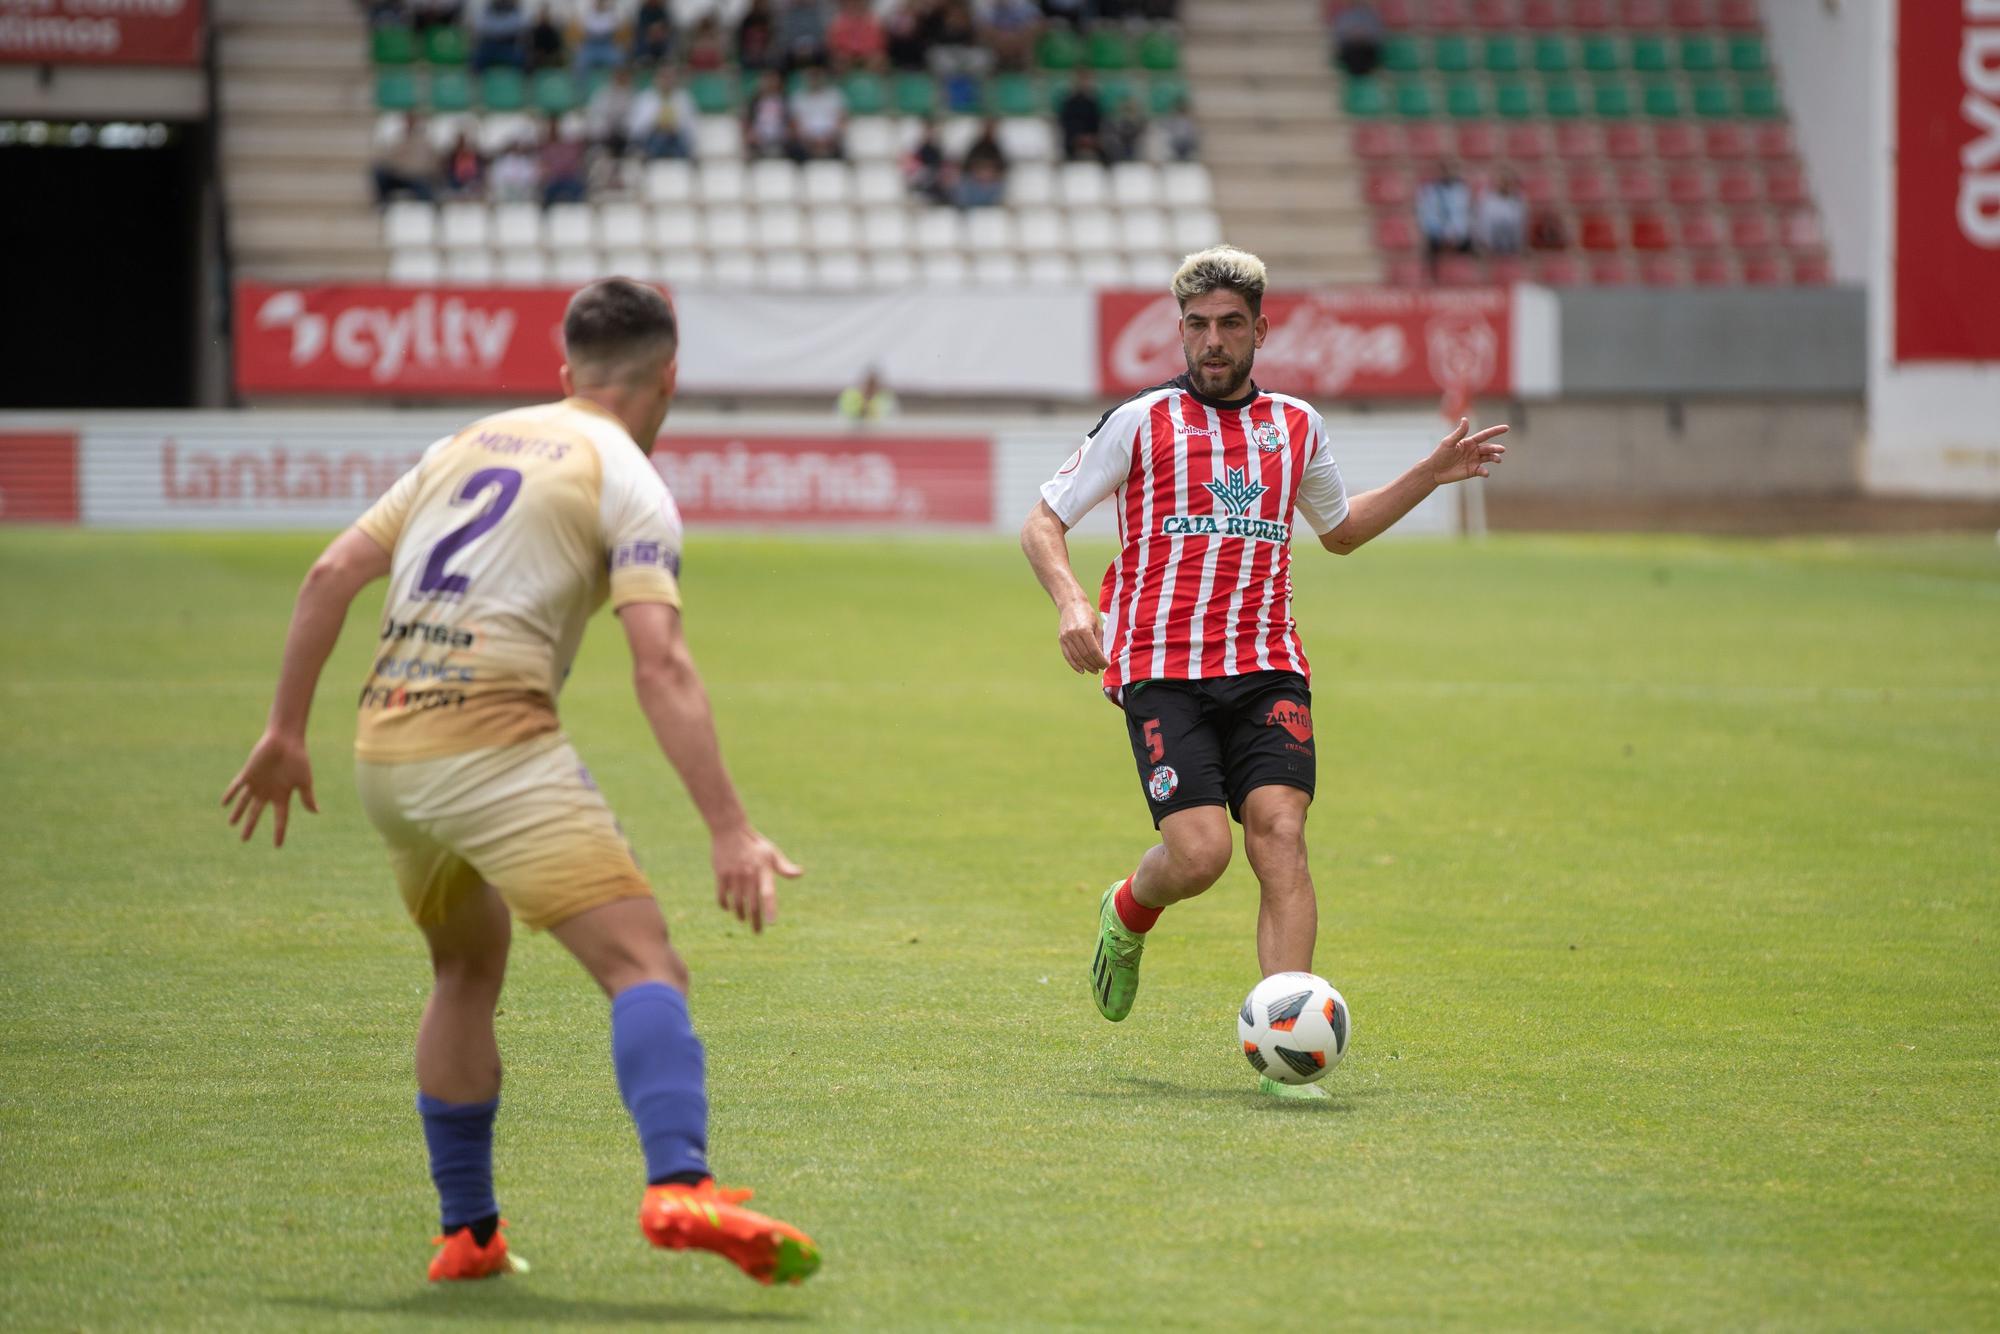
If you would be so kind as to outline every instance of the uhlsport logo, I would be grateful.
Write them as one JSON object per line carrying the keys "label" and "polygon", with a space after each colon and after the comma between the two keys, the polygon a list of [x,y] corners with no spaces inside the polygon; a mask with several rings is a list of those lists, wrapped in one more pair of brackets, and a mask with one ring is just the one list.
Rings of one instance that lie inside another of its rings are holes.
{"label": "uhlsport logo", "polygon": [[1152,770],[1147,783],[1147,790],[1151,799],[1156,802],[1163,802],[1171,798],[1178,788],[1178,776],[1176,770],[1166,765],[1160,765]]}
{"label": "uhlsport logo", "polygon": [[1227,469],[1223,481],[1211,480],[1203,484],[1224,512],[1205,514],[1168,514],[1161,519],[1161,536],[1199,536],[1232,537],[1262,542],[1285,543],[1291,536],[1289,523],[1248,517],[1249,511],[1269,489],[1259,481],[1249,480],[1247,469]]}

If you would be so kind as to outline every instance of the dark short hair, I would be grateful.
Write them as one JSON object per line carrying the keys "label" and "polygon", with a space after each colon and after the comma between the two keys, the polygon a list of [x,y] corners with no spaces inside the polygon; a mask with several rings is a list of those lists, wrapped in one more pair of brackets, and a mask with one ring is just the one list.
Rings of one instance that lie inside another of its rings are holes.
{"label": "dark short hair", "polygon": [[568,360],[604,364],[619,363],[653,350],[653,345],[662,345],[670,357],[677,347],[678,333],[674,311],[664,295],[656,288],[625,278],[605,278],[583,287],[570,299],[563,322],[564,344]]}

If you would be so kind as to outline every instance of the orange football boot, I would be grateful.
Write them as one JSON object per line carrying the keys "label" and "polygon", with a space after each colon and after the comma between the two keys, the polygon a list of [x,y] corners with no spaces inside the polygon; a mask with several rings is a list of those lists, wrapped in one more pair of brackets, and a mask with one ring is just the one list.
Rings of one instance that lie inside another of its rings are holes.
{"label": "orange football boot", "polygon": [[432,1258],[428,1272],[430,1281],[477,1280],[510,1272],[525,1273],[529,1267],[524,1260],[510,1254],[503,1230],[507,1224],[502,1220],[488,1244],[483,1247],[477,1243],[469,1226],[459,1228],[446,1235],[433,1238],[433,1244],[440,1248]]}
{"label": "orange football boot", "polygon": [[792,1226],[741,1206],[752,1194],[751,1190],[720,1188],[711,1177],[695,1185],[663,1184],[648,1187],[642,1202],[639,1226],[651,1244],[669,1250],[698,1249],[720,1254],[761,1284],[799,1283],[816,1271],[822,1259],[814,1241]]}

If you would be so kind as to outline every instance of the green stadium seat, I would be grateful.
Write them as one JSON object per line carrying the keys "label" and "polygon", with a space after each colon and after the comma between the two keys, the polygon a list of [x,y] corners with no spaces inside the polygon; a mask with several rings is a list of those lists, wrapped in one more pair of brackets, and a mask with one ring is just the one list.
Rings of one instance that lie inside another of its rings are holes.
{"label": "green stadium seat", "polygon": [[1133,80],[1128,76],[1113,74],[1096,79],[1096,86],[1101,103],[1107,112],[1112,108],[1132,99],[1134,92]]}
{"label": "green stadium seat", "polygon": [[1592,103],[1595,114],[1600,118],[1613,119],[1629,118],[1633,113],[1633,104],[1630,87],[1622,81],[1606,81],[1596,85],[1593,91]]}
{"label": "green stadium seat", "polygon": [[1731,70],[1740,73],[1760,73],[1765,70],[1767,62],[1764,41],[1758,36],[1738,36],[1730,39],[1728,46],[1728,63]]}
{"label": "green stadium seat", "polygon": [[1735,105],[1728,84],[1713,80],[1705,80],[1695,84],[1693,94],[1693,108],[1697,116],[1710,119],[1728,118],[1735,114]]}
{"label": "green stadium seat", "polygon": [[1496,84],[1494,103],[1496,115],[1506,119],[1515,120],[1532,118],[1535,113],[1535,105],[1531,89],[1527,84],[1516,81],[1507,81]]}
{"label": "green stadium seat", "polygon": [[1083,63],[1085,51],[1083,42],[1067,27],[1051,26],[1044,32],[1037,45],[1037,60],[1042,68],[1053,70],[1073,70]]}
{"label": "green stadium seat", "polygon": [[1681,69],[1689,73],[1712,73],[1720,67],[1720,61],[1716,44],[1713,39],[1705,36],[1687,36],[1680,41],[1679,57]]}
{"label": "green stadium seat", "polygon": [[1090,67],[1100,71],[1126,70],[1134,66],[1136,58],[1133,42],[1122,30],[1110,27],[1101,27],[1090,34],[1087,45],[1087,56]]}
{"label": "green stadium seat", "polygon": [[896,75],[893,87],[893,104],[899,114],[927,117],[935,114],[938,101],[937,84],[929,74],[906,72]]}
{"label": "green stadium seat", "polygon": [[433,72],[430,87],[430,106],[433,111],[441,113],[457,113],[471,110],[474,102],[471,79],[463,68],[445,68]]}
{"label": "green stadium seat", "polygon": [[480,102],[487,111],[520,111],[526,106],[526,89],[524,76],[520,70],[508,67],[496,67],[485,70],[480,80]]}
{"label": "green stadium seat", "polygon": [[1559,74],[1569,72],[1572,66],[1570,45],[1567,40],[1559,36],[1543,36],[1535,39],[1533,50],[1533,68],[1541,74]]}
{"label": "green stadium seat", "polygon": [[1429,86],[1420,80],[1407,80],[1398,84],[1395,95],[1395,108],[1398,114],[1406,118],[1419,119],[1430,118],[1434,113],[1434,105]]}
{"label": "green stadium seat", "polygon": [[1173,112],[1189,94],[1186,80],[1176,75],[1154,77],[1149,86],[1148,106],[1151,116],[1162,116]]}
{"label": "green stadium seat", "polygon": [[1180,43],[1170,30],[1156,29],[1145,34],[1139,41],[1137,54],[1140,67],[1156,73],[1175,72],[1181,67]]}
{"label": "green stadium seat", "polygon": [[1424,68],[1423,52],[1416,40],[1408,36],[1399,35],[1388,38],[1383,49],[1383,65],[1389,71],[1401,74],[1417,73]]}
{"label": "green stadium seat", "polygon": [[435,25],[426,32],[424,42],[426,60],[436,66],[461,66],[466,63],[468,46],[465,28],[455,25]]}
{"label": "green stadium seat", "polygon": [[1581,63],[1584,70],[1593,73],[1613,73],[1623,68],[1616,39],[1604,36],[1589,36],[1582,41]]}
{"label": "green stadium seat", "polygon": [[1383,79],[1366,77],[1348,80],[1345,85],[1343,102],[1346,114],[1357,119],[1374,119],[1386,115],[1389,109],[1389,96]]}
{"label": "green stadium seat", "polygon": [[1556,119],[1575,119],[1583,114],[1584,100],[1582,91],[1578,85],[1567,81],[1550,81],[1544,85],[1544,104],[1547,115]]}
{"label": "green stadium seat", "polygon": [[1649,74],[1659,74],[1668,72],[1671,66],[1668,46],[1664,40],[1656,37],[1638,37],[1633,40],[1631,50],[1632,68],[1636,71]]}
{"label": "green stadium seat", "polygon": [[378,71],[376,77],[375,102],[379,111],[413,111],[419,104],[418,82],[413,72],[400,68],[386,68]]}
{"label": "green stadium seat", "polygon": [[1466,73],[1472,69],[1472,55],[1470,42],[1462,36],[1449,35],[1437,37],[1433,45],[1433,64],[1438,71],[1446,73]]}
{"label": "green stadium seat", "polygon": [[[849,114],[857,116],[873,116],[882,114],[887,108],[889,101],[887,84],[880,76],[866,70],[855,70],[842,79],[842,89]],[[1025,81],[1025,75],[1012,75],[1013,80]],[[1031,114],[1024,112],[1002,112],[997,114]]]}
{"label": "green stadium seat", "polygon": [[1644,89],[1643,102],[1645,114],[1650,117],[1665,119],[1680,118],[1683,113],[1678,87],[1670,83],[1650,83]]}
{"label": "green stadium seat", "polygon": [[732,73],[713,71],[696,74],[689,80],[688,91],[699,112],[705,115],[726,115],[735,108],[737,97],[736,78]]}
{"label": "green stadium seat", "polygon": [[559,69],[544,69],[535,74],[532,87],[534,109],[540,113],[556,116],[562,115],[578,105],[577,89],[568,71]]}
{"label": "green stadium seat", "polygon": [[[587,105],[603,86],[610,81],[611,69],[597,65],[585,72],[578,83],[578,91],[579,105]],[[634,74],[632,87],[641,88],[645,86]]]}
{"label": "green stadium seat", "polygon": [[414,63],[417,55],[416,39],[412,30],[402,26],[386,26],[374,29],[372,36],[372,56],[374,64],[382,66],[400,66]]}
{"label": "green stadium seat", "polygon": [[1446,107],[1448,115],[1457,119],[1476,119],[1485,116],[1484,100],[1478,83],[1467,80],[1458,80],[1450,83],[1446,89]]}
{"label": "green stadium seat", "polygon": [[1745,80],[1740,86],[1741,110],[1746,117],[1757,119],[1773,119],[1783,114],[1776,84],[1769,79],[1760,79]]}
{"label": "green stadium seat", "polygon": [[1485,70],[1491,73],[1508,74],[1519,72],[1524,67],[1520,44],[1510,36],[1489,36],[1484,42],[1482,63]]}

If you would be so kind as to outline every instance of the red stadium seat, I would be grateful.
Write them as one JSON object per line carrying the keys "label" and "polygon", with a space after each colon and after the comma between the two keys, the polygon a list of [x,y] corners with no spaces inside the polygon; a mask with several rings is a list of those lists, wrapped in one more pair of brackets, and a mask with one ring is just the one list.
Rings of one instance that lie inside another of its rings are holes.
{"label": "red stadium seat", "polygon": [[1609,201],[1612,196],[1611,182],[1604,172],[1594,167],[1572,169],[1567,179],[1566,197],[1569,203],[1580,206],[1600,205]]}
{"label": "red stadium seat", "polygon": [[1557,0],[1523,0],[1520,18],[1521,25],[1526,28],[1543,30],[1561,28],[1564,24],[1563,6]]}
{"label": "red stadium seat", "polygon": [[1499,256],[1491,258],[1488,262],[1488,281],[1496,285],[1506,286],[1527,280],[1527,263],[1519,256]]}
{"label": "red stadium seat", "polygon": [[1761,27],[1761,19],[1758,12],[1756,0],[1719,0],[1716,21],[1721,27],[1755,31]]}
{"label": "red stadium seat", "polygon": [[1620,173],[1618,181],[1618,197],[1621,202],[1630,205],[1640,205],[1656,203],[1661,197],[1661,179],[1657,168],[1650,167],[1628,167]]}
{"label": "red stadium seat", "polygon": [[1731,218],[1729,232],[1731,244],[1739,249],[1746,250],[1769,248],[1776,243],[1776,234],[1769,215],[1760,210],[1739,212]]}
{"label": "red stadium seat", "polygon": [[1399,257],[1391,260],[1388,269],[1388,282],[1395,286],[1411,287],[1425,285],[1426,275],[1422,261],[1412,257]]}
{"label": "red stadium seat", "polygon": [[1737,166],[1726,168],[1720,173],[1717,184],[1717,196],[1722,202],[1730,204],[1745,204],[1757,202],[1762,194],[1760,175],[1748,167]]}
{"label": "red stadium seat", "polygon": [[1448,151],[1448,138],[1442,125],[1430,122],[1416,122],[1405,127],[1405,156],[1431,161],[1446,155]]}
{"label": "red stadium seat", "polygon": [[1542,205],[1554,202],[1558,193],[1556,179],[1552,173],[1542,168],[1526,167],[1521,172],[1523,194],[1531,204]]}
{"label": "red stadium seat", "polygon": [[1602,135],[1596,123],[1584,121],[1567,121],[1557,123],[1555,129],[1557,154],[1571,161],[1595,161],[1603,155]]}
{"label": "red stadium seat", "polygon": [[1733,264],[1725,255],[1699,255],[1692,260],[1692,278],[1695,284],[1702,286],[1731,286],[1735,280]]}
{"label": "red stadium seat", "polygon": [[1582,217],[1579,232],[1581,246],[1584,250],[1602,252],[1614,252],[1620,249],[1619,229],[1609,216],[1601,214],[1587,214]]}
{"label": "red stadium seat", "polygon": [[1356,155],[1366,161],[1380,161],[1393,158],[1401,154],[1404,140],[1400,128],[1394,124],[1375,122],[1361,122],[1356,127],[1353,141]]}
{"label": "red stadium seat", "polygon": [[1800,285],[1824,285],[1833,281],[1828,258],[1824,253],[1794,256],[1792,274],[1794,283]]}
{"label": "red stadium seat", "polygon": [[1810,210],[1799,210],[1785,216],[1780,227],[1783,243],[1794,250],[1818,249],[1826,243],[1818,216]]}
{"label": "red stadium seat", "polygon": [[1579,29],[1600,29],[1610,27],[1614,20],[1609,0],[1571,0],[1570,25]]}
{"label": "red stadium seat", "polygon": [[1784,122],[1758,124],[1752,132],[1755,155],[1768,160],[1793,158],[1795,154],[1795,142],[1789,124]]}
{"label": "red stadium seat", "polygon": [[1438,271],[1438,284],[1448,286],[1474,286],[1484,282],[1484,270],[1479,260],[1471,256],[1456,254],[1447,254],[1439,257]]}
{"label": "red stadium seat", "polygon": [[1725,123],[1708,126],[1704,136],[1708,157],[1724,160],[1737,160],[1748,156],[1751,147],[1750,136],[1741,124]]}
{"label": "red stadium seat", "polygon": [[1455,134],[1457,154],[1461,160],[1471,162],[1486,162],[1498,155],[1500,144],[1500,134],[1493,124],[1481,122],[1474,122],[1458,127]]}
{"label": "red stadium seat", "polygon": [[1698,166],[1683,166],[1674,168],[1668,173],[1666,190],[1668,199],[1677,204],[1690,205],[1707,203],[1711,198],[1709,177],[1705,169]]}
{"label": "red stadium seat", "polygon": [[1804,204],[1809,198],[1803,173],[1794,163],[1771,166],[1766,173],[1764,185],[1766,198],[1773,204],[1789,206]]}
{"label": "red stadium seat", "polygon": [[1700,153],[1702,146],[1700,133],[1695,126],[1684,121],[1674,121],[1661,124],[1654,128],[1654,150],[1661,158],[1671,160],[1683,160],[1695,157]]}
{"label": "red stadium seat", "polygon": [[1632,244],[1634,249],[1646,251],[1664,251],[1671,248],[1671,239],[1666,220],[1657,214],[1640,214],[1633,217],[1631,223]]}
{"label": "red stadium seat", "polygon": [[1601,255],[1591,260],[1589,267],[1590,283],[1599,286],[1631,285],[1634,276],[1631,263],[1621,256]]}
{"label": "red stadium seat", "polygon": [[1427,0],[1424,17],[1424,25],[1434,29],[1455,30],[1472,26],[1473,18],[1470,0]]}
{"label": "red stadium seat", "polygon": [[1675,256],[1654,254],[1643,257],[1640,264],[1641,281],[1649,287],[1672,287],[1681,285],[1684,275],[1683,265]]}
{"label": "red stadium seat", "polygon": [[1545,285],[1558,287],[1579,285],[1582,277],[1581,267],[1574,257],[1562,254],[1539,257],[1532,266],[1536,281]]}
{"label": "red stadium seat", "polygon": [[1379,207],[1406,207],[1414,197],[1414,184],[1408,173],[1396,168],[1377,168],[1369,174],[1365,189],[1366,200],[1372,205]]}
{"label": "red stadium seat", "polygon": [[1551,137],[1546,126],[1536,123],[1507,125],[1504,136],[1504,146],[1507,157],[1519,161],[1535,161],[1548,157],[1552,146]]}
{"label": "red stadium seat", "polygon": [[1721,249],[1726,243],[1727,233],[1720,220],[1712,213],[1705,210],[1695,210],[1682,213],[1679,223],[1679,234],[1681,246],[1696,251],[1711,251]]}
{"label": "red stadium seat", "polygon": [[1624,0],[1621,9],[1621,21],[1624,26],[1637,29],[1658,29],[1666,24],[1667,10],[1665,0]]}
{"label": "red stadium seat", "polygon": [[1512,27],[1516,20],[1514,0],[1473,0],[1472,13],[1473,21],[1476,26],[1489,29],[1502,29]]}
{"label": "red stadium seat", "polygon": [[1648,138],[1643,125],[1627,122],[1613,122],[1607,126],[1605,134],[1605,150],[1614,159],[1629,160],[1640,159],[1648,155]]}
{"label": "red stadium seat", "polygon": [[1669,11],[1669,21],[1675,26],[1681,28],[1703,28],[1709,26],[1709,0],[1671,0]]}
{"label": "red stadium seat", "polygon": [[1414,250],[1419,242],[1416,224],[1412,218],[1402,213],[1384,213],[1377,218],[1375,224],[1375,237],[1378,248],[1391,252]]}
{"label": "red stadium seat", "polygon": [[1743,280],[1746,284],[1764,286],[1777,285],[1786,281],[1786,270],[1775,255],[1758,254],[1745,257],[1742,266]]}
{"label": "red stadium seat", "polygon": [[[1392,28],[1408,28],[1415,23],[1414,0],[1377,0],[1376,8],[1385,25]],[[1340,0],[1333,0],[1334,4],[1338,5]]]}

